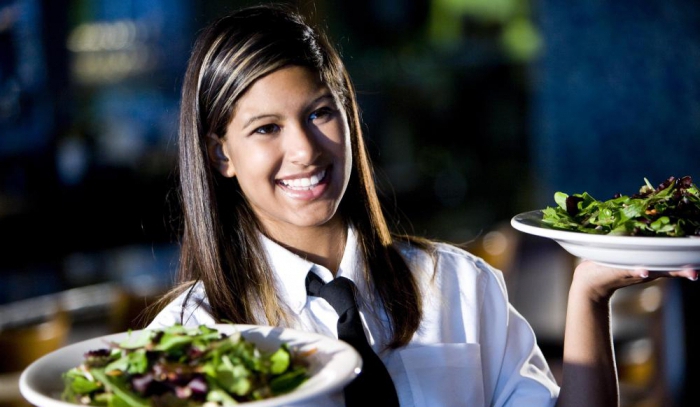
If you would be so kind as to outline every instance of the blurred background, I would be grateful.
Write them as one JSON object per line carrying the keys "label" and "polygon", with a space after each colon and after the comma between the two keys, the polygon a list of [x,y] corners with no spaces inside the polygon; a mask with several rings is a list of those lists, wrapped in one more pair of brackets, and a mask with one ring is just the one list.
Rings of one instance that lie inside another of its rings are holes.
{"label": "blurred background", "polygon": [[[512,302],[530,320],[554,372],[558,374],[568,284],[576,261],[551,241],[516,233],[508,223],[514,214],[553,205],[553,192],[588,192],[600,200],[637,191],[647,177],[655,186],[670,176],[700,176],[700,2],[689,0],[594,0],[574,3],[551,0],[309,0],[292,2],[326,30],[339,48],[358,90],[365,132],[385,202],[398,228],[415,234],[465,244],[504,272]],[[177,204],[174,175],[179,92],[186,61],[195,36],[206,23],[230,10],[265,2],[172,0],[0,0],[0,323],[0,344],[6,356],[0,367],[0,405],[22,405],[15,385],[20,370],[43,353],[81,339],[143,326],[142,310],[172,283],[177,263]],[[697,327],[693,313],[697,307],[698,283],[667,281],[619,291],[613,299],[613,327],[624,406],[696,406],[700,402],[689,385],[698,380]]]}

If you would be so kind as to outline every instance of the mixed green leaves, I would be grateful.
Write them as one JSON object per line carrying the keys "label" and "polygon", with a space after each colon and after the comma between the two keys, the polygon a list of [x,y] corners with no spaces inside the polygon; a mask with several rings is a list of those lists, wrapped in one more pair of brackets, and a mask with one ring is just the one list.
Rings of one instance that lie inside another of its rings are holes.
{"label": "mixed green leaves", "polygon": [[273,353],[263,353],[253,343],[246,340],[238,332],[226,335],[206,326],[191,328],[176,325],[167,329],[145,331],[138,337],[130,337],[122,343],[111,343],[108,347],[91,351],[86,354],[82,364],[64,373],[65,387],[63,400],[86,405],[113,407],[157,407],[162,406],[189,407],[203,404],[228,407],[242,402],[264,399],[292,391],[304,382],[308,377],[306,365],[295,359],[285,343]]}
{"label": "mixed green leaves", "polygon": [[555,193],[554,197],[557,207],[544,208],[542,221],[553,228],[584,233],[638,236],[678,237],[687,236],[700,236],[700,192],[689,176],[680,178],[670,177],[655,189],[645,177],[645,183],[636,194],[630,196],[618,194],[608,201],[598,201],[587,193],[568,195],[562,192]]}

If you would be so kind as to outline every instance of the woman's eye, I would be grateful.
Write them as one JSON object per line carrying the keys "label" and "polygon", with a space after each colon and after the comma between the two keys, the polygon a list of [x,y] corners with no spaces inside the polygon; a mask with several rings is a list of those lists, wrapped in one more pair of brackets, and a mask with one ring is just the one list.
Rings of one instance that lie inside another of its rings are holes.
{"label": "woman's eye", "polygon": [[253,133],[262,134],[270,134],[279,131],[279,126],[275,124],[266,124],[268,125],[261,126],[255,129]]}
{"label": "woman's eye", "polygon": [[328,107],[323,107],[311,113],[309,117],[309,120],[314,121],[320,119],[326,118],[331,115],[334,111],[334,110]]}

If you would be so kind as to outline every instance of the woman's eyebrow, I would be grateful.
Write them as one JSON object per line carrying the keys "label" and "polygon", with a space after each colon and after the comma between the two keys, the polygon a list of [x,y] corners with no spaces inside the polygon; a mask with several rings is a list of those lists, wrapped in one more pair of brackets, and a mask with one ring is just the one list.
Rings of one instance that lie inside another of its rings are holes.
{"label": "woman's eyebrow", "polygon": [[247,128],[253,123],[260,120],[267,119],[272,119],[279,120],[280,116],[279,115],[271,114],[264,114],[260,115],[254,116],[247,120],[242,127],[243,129]]}
{"label": "woman's eyebrow", "polygon": [[321,95],[315,99],[310,103],[310,105],[314,105],[326,99],[335,100],[334,96],[329,92],[328,92]]}

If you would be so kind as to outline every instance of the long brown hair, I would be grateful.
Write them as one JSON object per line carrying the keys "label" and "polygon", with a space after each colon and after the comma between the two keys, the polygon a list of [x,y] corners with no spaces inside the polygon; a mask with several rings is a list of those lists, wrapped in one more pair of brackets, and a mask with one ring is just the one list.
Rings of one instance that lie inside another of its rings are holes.
{"label": "long brown hair", "polygon": [[[295,65],[307,67],[319,74],[321,79],[341,102],[346,112],[351,135],[353,166],[349,184],[339,208],[345,220],[355,228],[361,250],[366,260],[365,280],[375,287],[391,322],[392,338],[388,346],[394,348],[407,344],[417,330],[422,316],[421,295],[411,271],[394,246],[394,241],[379,203],[370,160],[363,140],[354,87],[339,56],[321,31],[312,29],[297,12],[282,6],[258,6],[245,9],[216,20],[204,29],[195,43],[183,83],[179,137],[179,172],[183,225],[179,271],[179,286],[160,301],[160,307],[198,281],[202,282],[215,319],[238,323],[284,325],[289,323],[289,317],[276,289],[274,278],[258,237],[260,228],[235,179],[222,177],[210,164],[207,158],[206,139],[208,135],[223,136],[238,100],[256,80],[283,67]],[[425,249],[425,242],[408,238]]]}

